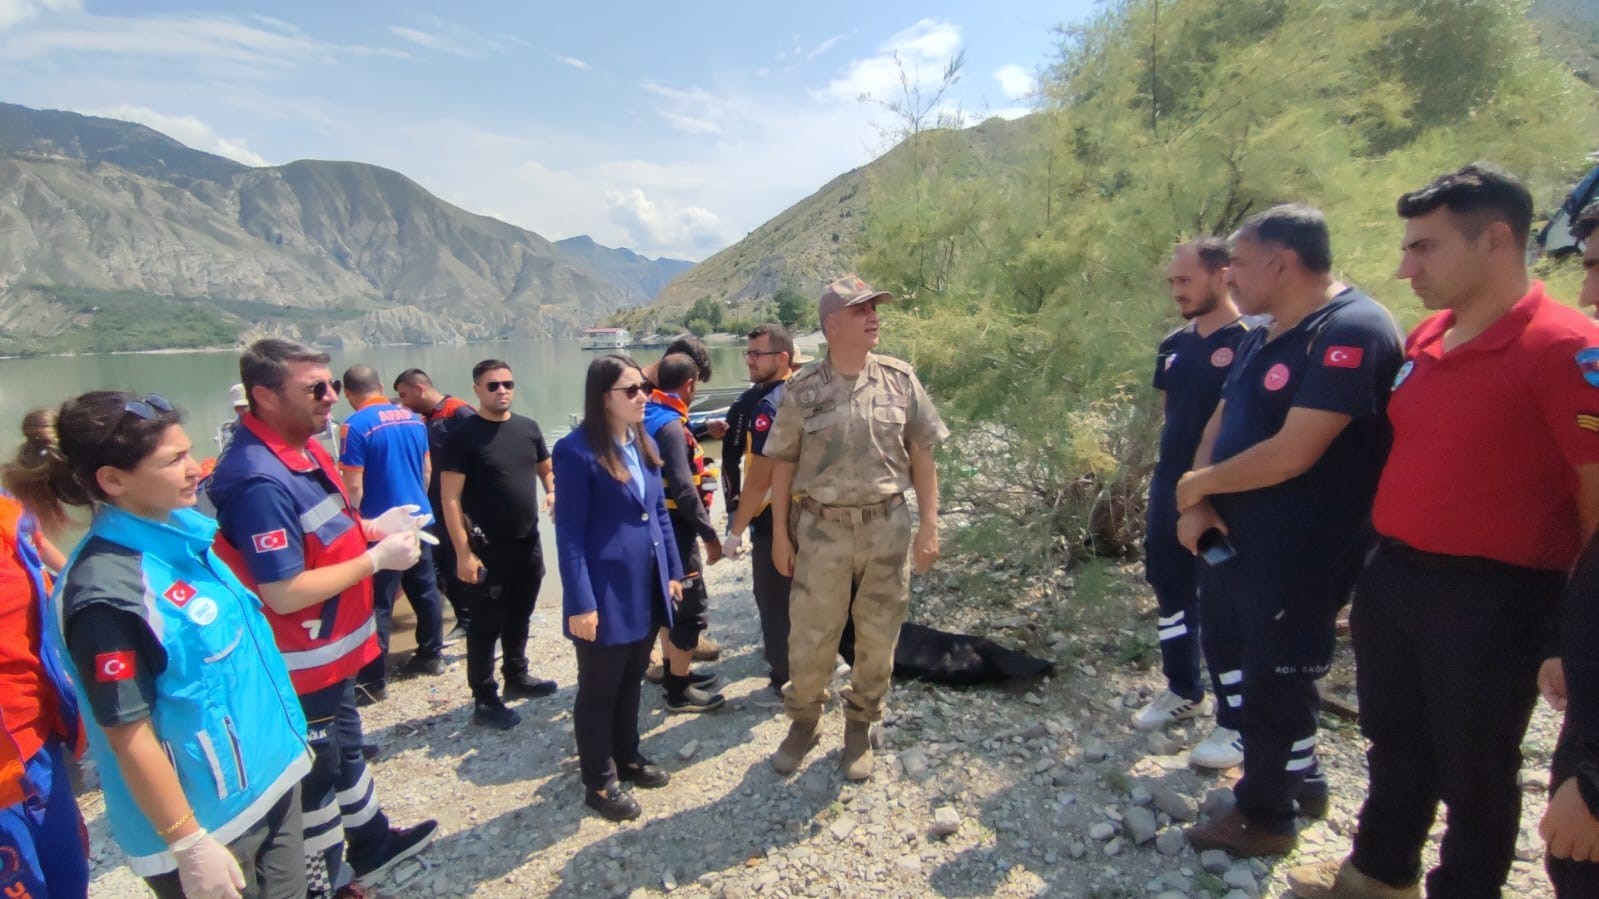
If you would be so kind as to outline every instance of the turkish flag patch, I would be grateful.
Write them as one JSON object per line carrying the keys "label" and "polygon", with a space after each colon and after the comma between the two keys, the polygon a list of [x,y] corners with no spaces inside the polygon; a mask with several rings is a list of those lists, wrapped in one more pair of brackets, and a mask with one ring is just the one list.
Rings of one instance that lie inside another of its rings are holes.
{"label": "turkish flag patch", "polygon": [[135,675],[135,656],[132,650],[127,651],[100,653],[95,656],[95,678],[98,683],[109,683],[132,679]]}
{"label": "turkish flag patch", "polygon": [[176,581],[162,594],[165,598],[181,608],[187,604],[196,594],[196,590],[190,585],[182,581]]}
{"label": "turkish flag patch", "polygon": [[1331,346],[1324,352],[1323,365],[1329,367],[1352,369],[1360,368],[1363,358],[1364,352],[1362,347],[1342,346]]}
{"label": "turkish flag patch", "polygon": [[258,553],[272,552],[286,549],[288,545],[286,530],[281,528],[267,532],[253,535],[252,540],[254,550]]}
{"label": "turkish flag patch", "polygon": [[755,431],[762,432],[768,431],[773,421],[769,415],[762,413],[755,418],[752,426]]}

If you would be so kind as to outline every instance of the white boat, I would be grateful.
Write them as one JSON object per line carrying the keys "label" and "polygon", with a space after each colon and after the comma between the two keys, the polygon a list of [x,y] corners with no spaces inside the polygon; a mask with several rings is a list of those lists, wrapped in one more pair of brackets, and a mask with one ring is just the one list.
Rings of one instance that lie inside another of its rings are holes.
{"label": "white boat", "polygon": [[585,329],[581,347],[586,350],[615,350],[624,349],[630,346],[631,340],[629,332],[625,329],[619,328],[592,328]]}

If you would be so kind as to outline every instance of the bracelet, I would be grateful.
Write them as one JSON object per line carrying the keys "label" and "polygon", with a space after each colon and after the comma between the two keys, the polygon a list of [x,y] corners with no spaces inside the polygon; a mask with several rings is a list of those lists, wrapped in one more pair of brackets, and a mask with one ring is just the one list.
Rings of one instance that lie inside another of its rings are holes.
{"label": "bracelet", "polygon": [[157,832],[160,837],[165,838],[179,829],[188,822],[194,819],[195,813],[192,808],[188,812],[168,827],[160,829]]}

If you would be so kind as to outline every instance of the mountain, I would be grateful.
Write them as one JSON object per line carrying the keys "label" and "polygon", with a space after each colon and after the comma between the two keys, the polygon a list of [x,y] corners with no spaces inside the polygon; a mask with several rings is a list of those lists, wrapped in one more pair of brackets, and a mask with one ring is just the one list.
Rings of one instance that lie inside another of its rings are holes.
{"label": "mountain", "polygon": [[1591,0],[1534,0],[1529,12],[1537,26],[1545,48],[1552,55],[1567,62],[1579,78],[1591,85],[1599,88],[1599,4]]}
{"label": "mountain", "polygon": [[654,295],[647,287],[688,264],[673,260],[652,261],[574,237],[565,249],[530,231],[447,204],[398,172],[362,163],[307,160],[258,169],[192,149],[143,125],[0,103],[0,352],[31,352],[158,348],[236,342],[272,332],[328,344],[450,341],[466,339],[565,336]]}
{"label": "mountain", "polygon": [[610,281],[627,289],[631,297],[655,298],[669,282],[696,264],[690,261],[670,258],[649,259],[630,250],[604,247],[584,234],[554,242],[556,247],[573,259],[581,260]]}

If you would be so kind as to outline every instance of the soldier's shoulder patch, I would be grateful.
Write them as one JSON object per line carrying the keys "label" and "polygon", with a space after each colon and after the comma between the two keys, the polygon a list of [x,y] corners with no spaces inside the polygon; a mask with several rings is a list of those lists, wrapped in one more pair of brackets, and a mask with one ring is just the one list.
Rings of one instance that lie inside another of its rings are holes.
{"label": "soldier's shoulder patch", "polygon": [[889,369],[907,374],[914,374],[914,369],[911,364],[902,360],[889,356],[873,355],[879,365]]}

